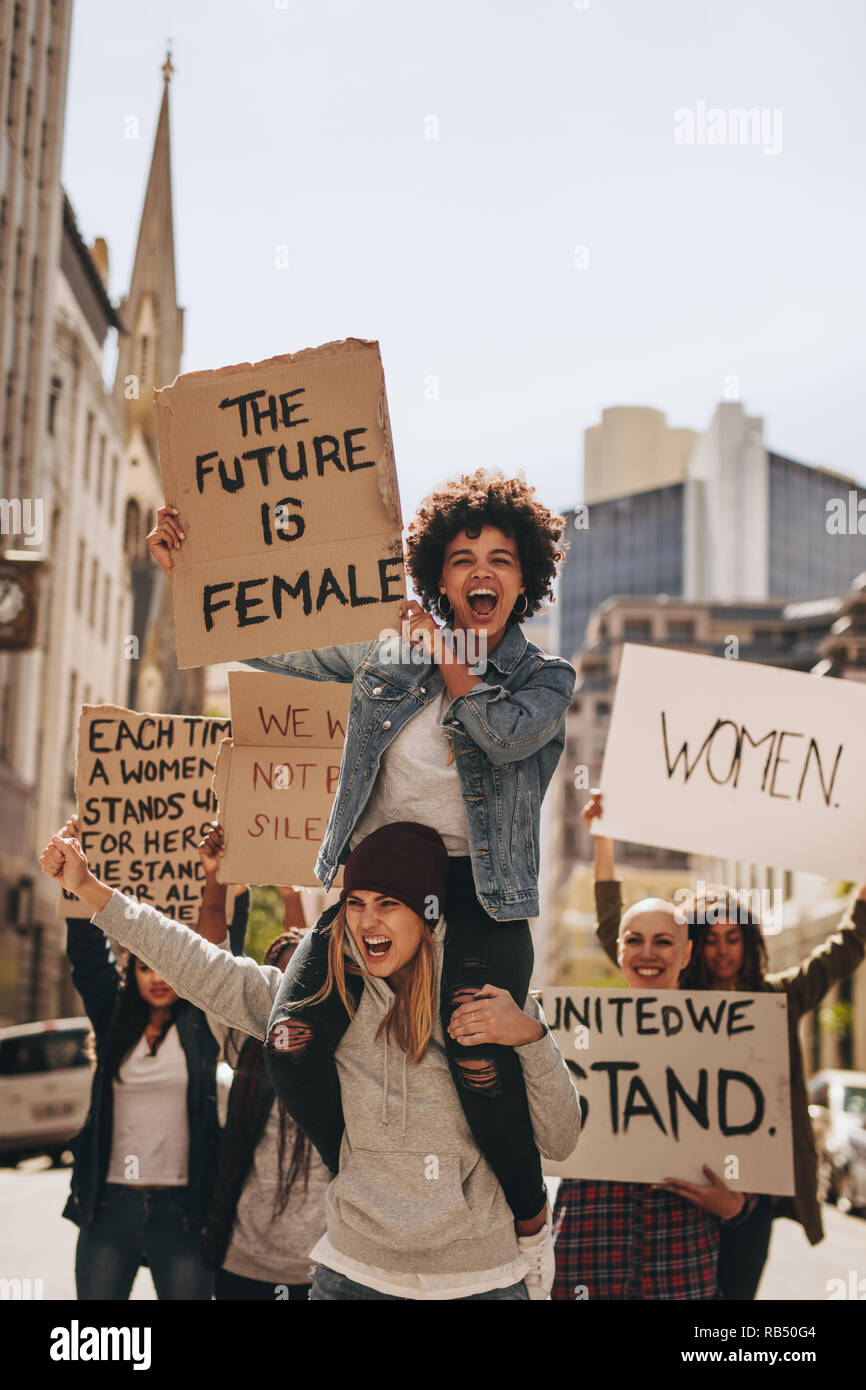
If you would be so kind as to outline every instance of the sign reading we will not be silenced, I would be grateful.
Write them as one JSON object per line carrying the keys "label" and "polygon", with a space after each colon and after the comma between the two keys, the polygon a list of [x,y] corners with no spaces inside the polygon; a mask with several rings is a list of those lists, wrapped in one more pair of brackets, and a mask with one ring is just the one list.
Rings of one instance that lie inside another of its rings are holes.
{"label": "sign reading we will not be silenced", "polygon": [[179,668],[375,638],[384,627],[398,627],[397,608],[405,596],[401,538],[402,525],[382,366],[377,342],[350,339],[256,363],[184,375],[155,393],[159,454],[166,503],[176,508],[186,540],[172,552],[174,613]]}
{"label": "sign reading we will not be silenced", "polygon": [[[146,714],[111,705],[83,705],[79,715],[75,786],[82,845],[92,872],[104,883],[188,925],[196,925],[205,876],[197,850],[216,811],[211,784],[220,741],[231,731],[230,721],[200,716]],[[90,917],[93,911],[73,895],[61,889],[58,916]]]}
{"label": "sign reading we will not be silenced", "polygon": [[213,783],[227,846],[217,872],[218,882],[320,886],[313,868],[335,799],[349,708],[351,686],[248,671],[230,671],[228,677],[233,736],[221,743]]}
{"label": "sign reading we will not be silenced", "polygon": [[704,1163],[733,1189],[789,1196],[794,1189],[788,1058],[787,1000],[784,994],[741,992],[572,988],[543,990],[543,1006],[549,1027],[573,1075],[585,1107],[583,1128],[575,1152],[560,1164],[544,1159],[544,1173],[559,1176],[652,1184],[669,1177],[705,1185]]}
{"label": "sign reading we will not be silenced", "polygon": [[866,687],[862,683],[822,678],[748,662],[627,644],[623,650],[600,782],[604,797],[604,815],[593,822],[593,834],[737,861],[801,870],[859,882],[866,867]]}

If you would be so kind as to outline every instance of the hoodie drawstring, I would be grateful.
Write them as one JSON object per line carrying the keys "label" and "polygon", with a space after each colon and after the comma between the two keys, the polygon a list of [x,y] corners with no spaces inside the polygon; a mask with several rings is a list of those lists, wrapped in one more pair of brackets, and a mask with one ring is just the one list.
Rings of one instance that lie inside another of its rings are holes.
{"label": "hoodie drawstring", "polygon": [[[407,1129],[408,1095],[407,1069],[407,1058],[405,1050],[402,1054],[402,1102],[401,1137],[405,1137]],[[387,1110],[388,1082],[388,1060],[389,1052],[387,1031],[384,1036],[384,1066],[382,1112],[382,1121],[383,1127],[388,1127]]]}

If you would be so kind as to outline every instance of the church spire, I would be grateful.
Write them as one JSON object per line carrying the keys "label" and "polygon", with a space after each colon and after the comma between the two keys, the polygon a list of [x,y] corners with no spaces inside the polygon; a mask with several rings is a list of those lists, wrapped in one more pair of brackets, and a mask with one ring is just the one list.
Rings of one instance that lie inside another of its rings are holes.
{"label": "church spire", "polygon": [[126,402],[128,430],[137,423],[155,451],[152,390],[170,383],[180,370],[183,332],[183,311],[177,306],[173,229],[169,110],[169,83],[174,70],[169,49],[162,69],[164,84],[129,293],[118,310],[127,332],[120,339],[115,390],[118,400]]}

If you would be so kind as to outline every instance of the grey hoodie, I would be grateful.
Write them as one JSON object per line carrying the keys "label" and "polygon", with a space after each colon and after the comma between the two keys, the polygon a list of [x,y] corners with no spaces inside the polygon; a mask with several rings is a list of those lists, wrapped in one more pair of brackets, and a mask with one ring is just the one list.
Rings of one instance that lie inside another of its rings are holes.
{"label": "grey hoodie", "polygon": [[[365,973],[365,985],[356,1015],[335,1053],[346,1125],[338,1174],[327,1189],[326,1204],[328,1238],[334,1249],[361,1263],[397,1273],[456,1274],[498,1268],[519,1257],[513,1217],[499,1183],[476,1144],[463,1113],[446,1057],[437,1003],[433,1036],[423,1059],[417,1064],[375,1032],[394,1001],[387,983]],[[107,906],[91,920],[152,966],[179,994],[228,1025],[263,1039],[282,975],[276,967],[261,967],[251,959],[232,957],[185,926],[115,891]],[[515,1049],[521,1063],[536,1143],[542,1156],[563,1161],[576,1147],[580,1125],[579,1099],[568,1069],[548,1029],[538,1041]],[[441,975],[445,922],[441,918],[435,930],[438,981]],[[528,998],[526,1010],[544,1024],[540,1008]],[[347,932],[347,952],[361,964],[355,943]]]}

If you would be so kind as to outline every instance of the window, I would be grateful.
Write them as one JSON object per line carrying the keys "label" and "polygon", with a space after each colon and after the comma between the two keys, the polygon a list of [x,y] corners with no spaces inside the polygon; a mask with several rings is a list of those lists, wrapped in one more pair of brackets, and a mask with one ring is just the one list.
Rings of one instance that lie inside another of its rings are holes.
{"label": "window", "polygon": [[597,701],[595,707],[595,711],[597,719],[606,719],[610,717],[610,704],[606,701]]}
{"label": "window", "polygon": [[116,511],[116,504],[117,486],[119,466],[119,460],[116,454],[112,459],[109,492],[109,500],[108,504],[109,514],[109,521],[113,523],[115,519]]}
{"label": "window", "polygon": [[55,432],[56,414],[56,408],[60,397],[62,386],[62,381],[59,377],[55,376],[51,380],[51,388],[49,394],[47,427],[49,435],[54,436]]}
{"label": "window", "polygon": [[858,1086],[846,1086],[843,1091],[843,1110],[847,1114],[866,1116],[866,1088]]}
{"label": "window", "polygon": [[94,557],[91,564],[91,572],[90,587],[88,609],[88,624],[92,629],[95,625],[96,615],[97,591],[98,586],[99,570],[98,558]]}
{"label": "window", "polygon": [[2,700],[0,700],[0,761],[6,762],[9,758],[10,728],[10,713],[11,691],[10,684],[5,682],[2,689]]}
{"label": "window", "polygon": [[101,503],[103,496],[105,465],[106,437],[103,433],[100,437],[98,455],[96,490],[96,501]]}
{"label": "window", "polygon": [[93,412],[88,412],[86,423],[84,457],[84,485],[89,487],[92,442],[95,419]]}
{"label": "window", "polygon": [[77,698],[78,672],[73,669],[70,674],[69,697],[69,703],[67,719],[67,730],[66,743],[68,748],[75,748],[75,737],[77,725],[77,715],[78,711]]}
{"label": "window", "polygon": [[672,640],[685,640],[690,641],[694,639],[694,622],[691,620],[673,620],[668,624],[667,635]]}
{"label": "window", "polygon": [[32,120],[33,112],[33,93],[32,86],[28,86],[25,99],[24,125],[22,157],[25,161],[29,161],[31,151],[30,149]]}
{"label": "window", "polygon": [[139,546],[140,518],[140,508],[135,499],[128,499],[126,510],[124,541],[124,550],[128,559],[133,560],[137,558]]}
{"label": "window", "polygon": [[103,583],[103,604],[102,639],[104,643],[108,641],[109,615],[111,591],[111,581],[109,576],[105,576]]}
{"label": "window", "polygon": [[75,608],[77,612],[82,612],[83,589],[83,585],[86,562],[86,545],[84,539],[79,539],[78,546],[75,599]]}
{"label": "window", "polygon": [[623,636],[625,641],[639,641],[648,642],[651,637],[651,627],[649,619],[625,618]]}
{"label": "window", "polygon": [[0,1076],[19,1076],[90,1065],[83,1049],[88,1031],[86,1027],[73,1030],[47,1031],[16,1038],[6,1038],[0,1045]]}

